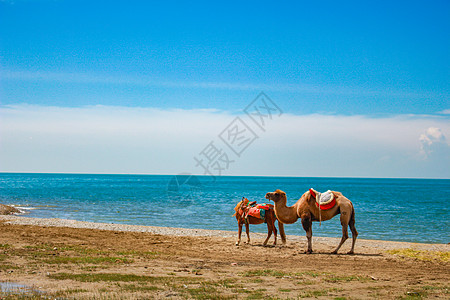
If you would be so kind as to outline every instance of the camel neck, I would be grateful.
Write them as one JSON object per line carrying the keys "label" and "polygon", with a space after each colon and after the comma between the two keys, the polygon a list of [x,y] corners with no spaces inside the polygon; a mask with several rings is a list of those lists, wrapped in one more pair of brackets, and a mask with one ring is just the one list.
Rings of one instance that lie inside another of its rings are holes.
{"label": "camel neck", "polygon": [[279,201],[275,203],[275,212],[277,217],[280,222],[287,224],[291,224],[297,221],[298,218],[296,210],[296,207],[294,206],[287,207],[286,204],[287,201],[285,199]]}

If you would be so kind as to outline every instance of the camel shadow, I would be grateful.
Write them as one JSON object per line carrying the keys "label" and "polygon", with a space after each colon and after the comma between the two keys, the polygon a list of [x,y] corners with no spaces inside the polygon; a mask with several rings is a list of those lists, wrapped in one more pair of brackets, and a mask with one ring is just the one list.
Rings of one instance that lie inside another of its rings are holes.
{"label": "camel shadow", "polygon": [[246,244],[246,246],[254,247],[265,248],[275,248],[280,247],[279,245],[275,245],[271,244],[270,245],[256,244]]}
{"label": "camel shadow", "polygon": [[264,245],[261,243],[249,243],[251,244],[245,243],[243,243],[238,246],[240,247],[252,247],[265,248],[269,248],[288,249],[295,249],[295,247],[294,246],[279,244],[275,245],[271,244]]}
{"label": "camel shadow", "polygon": [[315,252],[311,253],[301,252],[296,254],[299,255],[324,255],[336,257],[336,256],[345,257],[356,257],[360,256],[365,257],[379,257],[383,256],[382,254],[378,253],[355,253],[351,254],[343,253],[337,253],[337,254],[329,252],[324,252],[320,251],[322,252]]}

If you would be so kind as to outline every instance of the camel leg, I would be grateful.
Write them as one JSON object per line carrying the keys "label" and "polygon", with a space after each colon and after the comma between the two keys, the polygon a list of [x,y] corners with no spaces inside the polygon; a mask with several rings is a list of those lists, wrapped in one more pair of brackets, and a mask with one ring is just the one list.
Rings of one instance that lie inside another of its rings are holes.
{"label": "camel leg", "polygon": [[242,227],[242,223],[238,223],[238,242],[237,240],[236,245],[237,247],[240,243],[241,239]]}
{"label": "camel leg", "polygon": [[267,238],[266,239],[263,243],[264,246],[266,246],[272,234],[272,225],[271,227],[270,222],[267,222],[268,234]]}
{"label": "camel leg", "polygon": [[355,226],[355,214],[353,209],[351,217],[349,224],[350,229],[352,233],[352,243],[351,250],[347,253],[350,254],[354,254],[354,248],[357,236],[358,236],[358,233]]}
{"label": "camel leg", "polygon": [[338,251],[343,244],[348,238],[348,231],[347,227],[349,226],[349,222],[347,220],[347,214],[345,213],[341,213],[341,217],[342,233],[342,237],[340,242],[336,249],[331,253],[333,254],[337,254]]}
{"label": "camel leg", "polygon": [[273,221],[272,226],[274,234],[274,241],[273,245],[276,245],[277,241],[277,230],[275,225],[275,221]]}
{"label": "camel leg", "polygon": [[249,225],[247,221],[245,224],[246,228],[247,240],[247,244],[250,244],[249,228]]}
{"label": "camel leg", "polygon": [[284,245],[286,244],[286,235],[284,229],[284,224],[279,221],[278,220],[278,224],[281,238],[283,246]]}
{"label": "camel leg", "polygon": [[305,231],[306,231],[306,235],[308,243],[308,248],[306,252],[308,254],[309,254],[313,252],[312,247],[312,221],[310,217],[306,217],[308,218],[302,218],[302,225]]}

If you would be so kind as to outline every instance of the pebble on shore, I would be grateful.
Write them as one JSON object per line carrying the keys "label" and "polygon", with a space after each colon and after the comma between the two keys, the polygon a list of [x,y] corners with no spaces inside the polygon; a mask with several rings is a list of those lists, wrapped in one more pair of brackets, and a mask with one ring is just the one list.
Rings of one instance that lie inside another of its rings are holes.
{"label": "pebble on shore", "polygon": [[0,215],[9,215],[17,213],[21,213],[22,212],[18,209],[12,206],[0,204]]}

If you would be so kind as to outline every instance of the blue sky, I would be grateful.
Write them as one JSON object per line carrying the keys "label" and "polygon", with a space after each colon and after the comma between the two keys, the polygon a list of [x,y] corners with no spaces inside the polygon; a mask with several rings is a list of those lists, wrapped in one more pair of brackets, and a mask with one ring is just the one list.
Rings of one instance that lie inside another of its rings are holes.
{"label": "blue sky", "polygon": [[[258,133],[258,140],[225,173],[234,175],[347,176],[383,177],[417,177],[450,178],[450,172],[441,165],[449,161],[450,71],[450,5],[448,1],[345,2],[325,1],[246,2],[110,1],[0,1],[0,120],[3,124],[0,134],[0,171],[126,173],[200,173],[192,159],[239,114],[263,90],[283,111],[283,116],[271,123],[272,129]],[[315,132],[317,140],[332,139],[337,146],[331,151],[324,146],[299,143],[310,135],[301,130],[317,119],[326,120],[326,126],[316,125],[307,131]],[[274,139],[293,148],[275,159],[281,146],[263,147]],[[118,119],[128,138],[126,145],[120,143],[120,134],[110,134],[111,128],[116,128]],[[284,167],[272,172],[274,161]],[[186,136],[191,137],[183,145],[176,143]],[[157,126],[150,120],[158,120],[166,126]],[[330,164],[337,165],[332,173],[327,168]],[[161,115],[174,121],[166,124]],[[189,131],[173,130],[176,125]],[[145,155],[151,147],[151,160]],[[119,111],[122,118],[111,118]],[[48,128],[63,128],[58,133]],[[101,148],[94,142],[103,140]],[[369,143],[366,137],[377,137]],[[62,136],[74,142],[69,144]],[[100,127],[94,130],[87,125]],[[144,142],[152,139],[153,145]]]}

